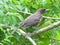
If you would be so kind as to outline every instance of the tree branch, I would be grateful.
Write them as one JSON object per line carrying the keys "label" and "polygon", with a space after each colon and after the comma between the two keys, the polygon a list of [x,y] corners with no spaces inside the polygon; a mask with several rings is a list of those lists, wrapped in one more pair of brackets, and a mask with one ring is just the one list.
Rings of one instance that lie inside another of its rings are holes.
{"label": "tree branch", "polygon": [[9,28],[10,30],[11,28],[11,26],[5,25],[4,24],[0,24],[0,28],[1,27],[5,29]]}
{"label": "tree branch", "polygon": [[25,37],[34,45],[36,45],[35,41],[28,35],[27,34],[27,33],[20,29],[19,28],[19,33],[20,33]]}
{"label": "tree branch", "polygon": [[60,21],[56,22],[46,27],[36,31],[35,30],[32,34],[31,32],[31,36],[36,34],[44,32],[56,27],[56,26],[60,26]]}
{"label": "tree branch", "polygon": [[51,41],[51,39],[55,41],[60,41],[60,39],[53,38],[42,36],[39,38],[44,39],[50,39]]}
{"label": "tree branch", "polygon": [[55,18],[44,16],[42,17],[44,18],[56,20],[60,20],[60,18]]}

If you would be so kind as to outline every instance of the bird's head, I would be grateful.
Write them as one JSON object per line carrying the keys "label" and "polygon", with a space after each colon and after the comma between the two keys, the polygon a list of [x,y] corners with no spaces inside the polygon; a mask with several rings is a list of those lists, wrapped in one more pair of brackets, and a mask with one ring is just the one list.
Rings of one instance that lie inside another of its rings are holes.
{"label": "bird's head", "polygon": [[43,9],[38,9],[37,12],[41,13],[39,14],[43,14],[48,11],[49,11],[49,9],[41,8]]}

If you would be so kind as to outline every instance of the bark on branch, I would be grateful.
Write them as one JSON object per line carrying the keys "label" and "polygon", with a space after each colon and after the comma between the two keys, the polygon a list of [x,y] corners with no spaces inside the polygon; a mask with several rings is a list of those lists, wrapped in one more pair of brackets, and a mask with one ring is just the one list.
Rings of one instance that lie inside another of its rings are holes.
{"label": "bark on branch", "polygon": [[35,41],[28,35],[27,34],[27,33],[20,29],[20,31],[19,29],[20,33],[32,43],[32,45],[36,45]]}

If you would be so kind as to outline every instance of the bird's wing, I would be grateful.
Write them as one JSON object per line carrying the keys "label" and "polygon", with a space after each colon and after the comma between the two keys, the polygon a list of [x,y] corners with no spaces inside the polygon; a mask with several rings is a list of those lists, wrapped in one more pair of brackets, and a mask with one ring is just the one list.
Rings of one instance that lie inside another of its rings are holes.
{"label": "bird's wing", "polygon": [[32,14],[33,15],[31,15],[24,20],[23,23],[23,27],[33,26],[37,24],[39,22],[38,18],[34,17],[36,16]]}

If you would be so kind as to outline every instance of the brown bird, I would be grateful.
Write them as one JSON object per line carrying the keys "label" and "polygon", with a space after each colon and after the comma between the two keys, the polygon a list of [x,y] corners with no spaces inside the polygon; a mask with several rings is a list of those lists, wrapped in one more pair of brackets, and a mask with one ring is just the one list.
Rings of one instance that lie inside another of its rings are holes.
{"label": "brown bird", "polygon": [[30,27],[37,25],[40,21],[41,17],[42,19],[42,14],[46,12],[48,10],[46,9],[39,9],[33,14],[32,14],[25,19],[22,23],[21,27],[27,28]]}
{"label": "brown bird", "polygon": [[42,19],[42,14],[43,14],[47,11],[49,10],[47,9],[41,8],[43,9],[39,9],[33,14],[32,14],[25,19],[22,23],[21,26],[20,26],[15,30],[11,33],[14,33],[19,27],[23,27],[26,28],[31,27],[37,25],[40,21],[41,17]]}

